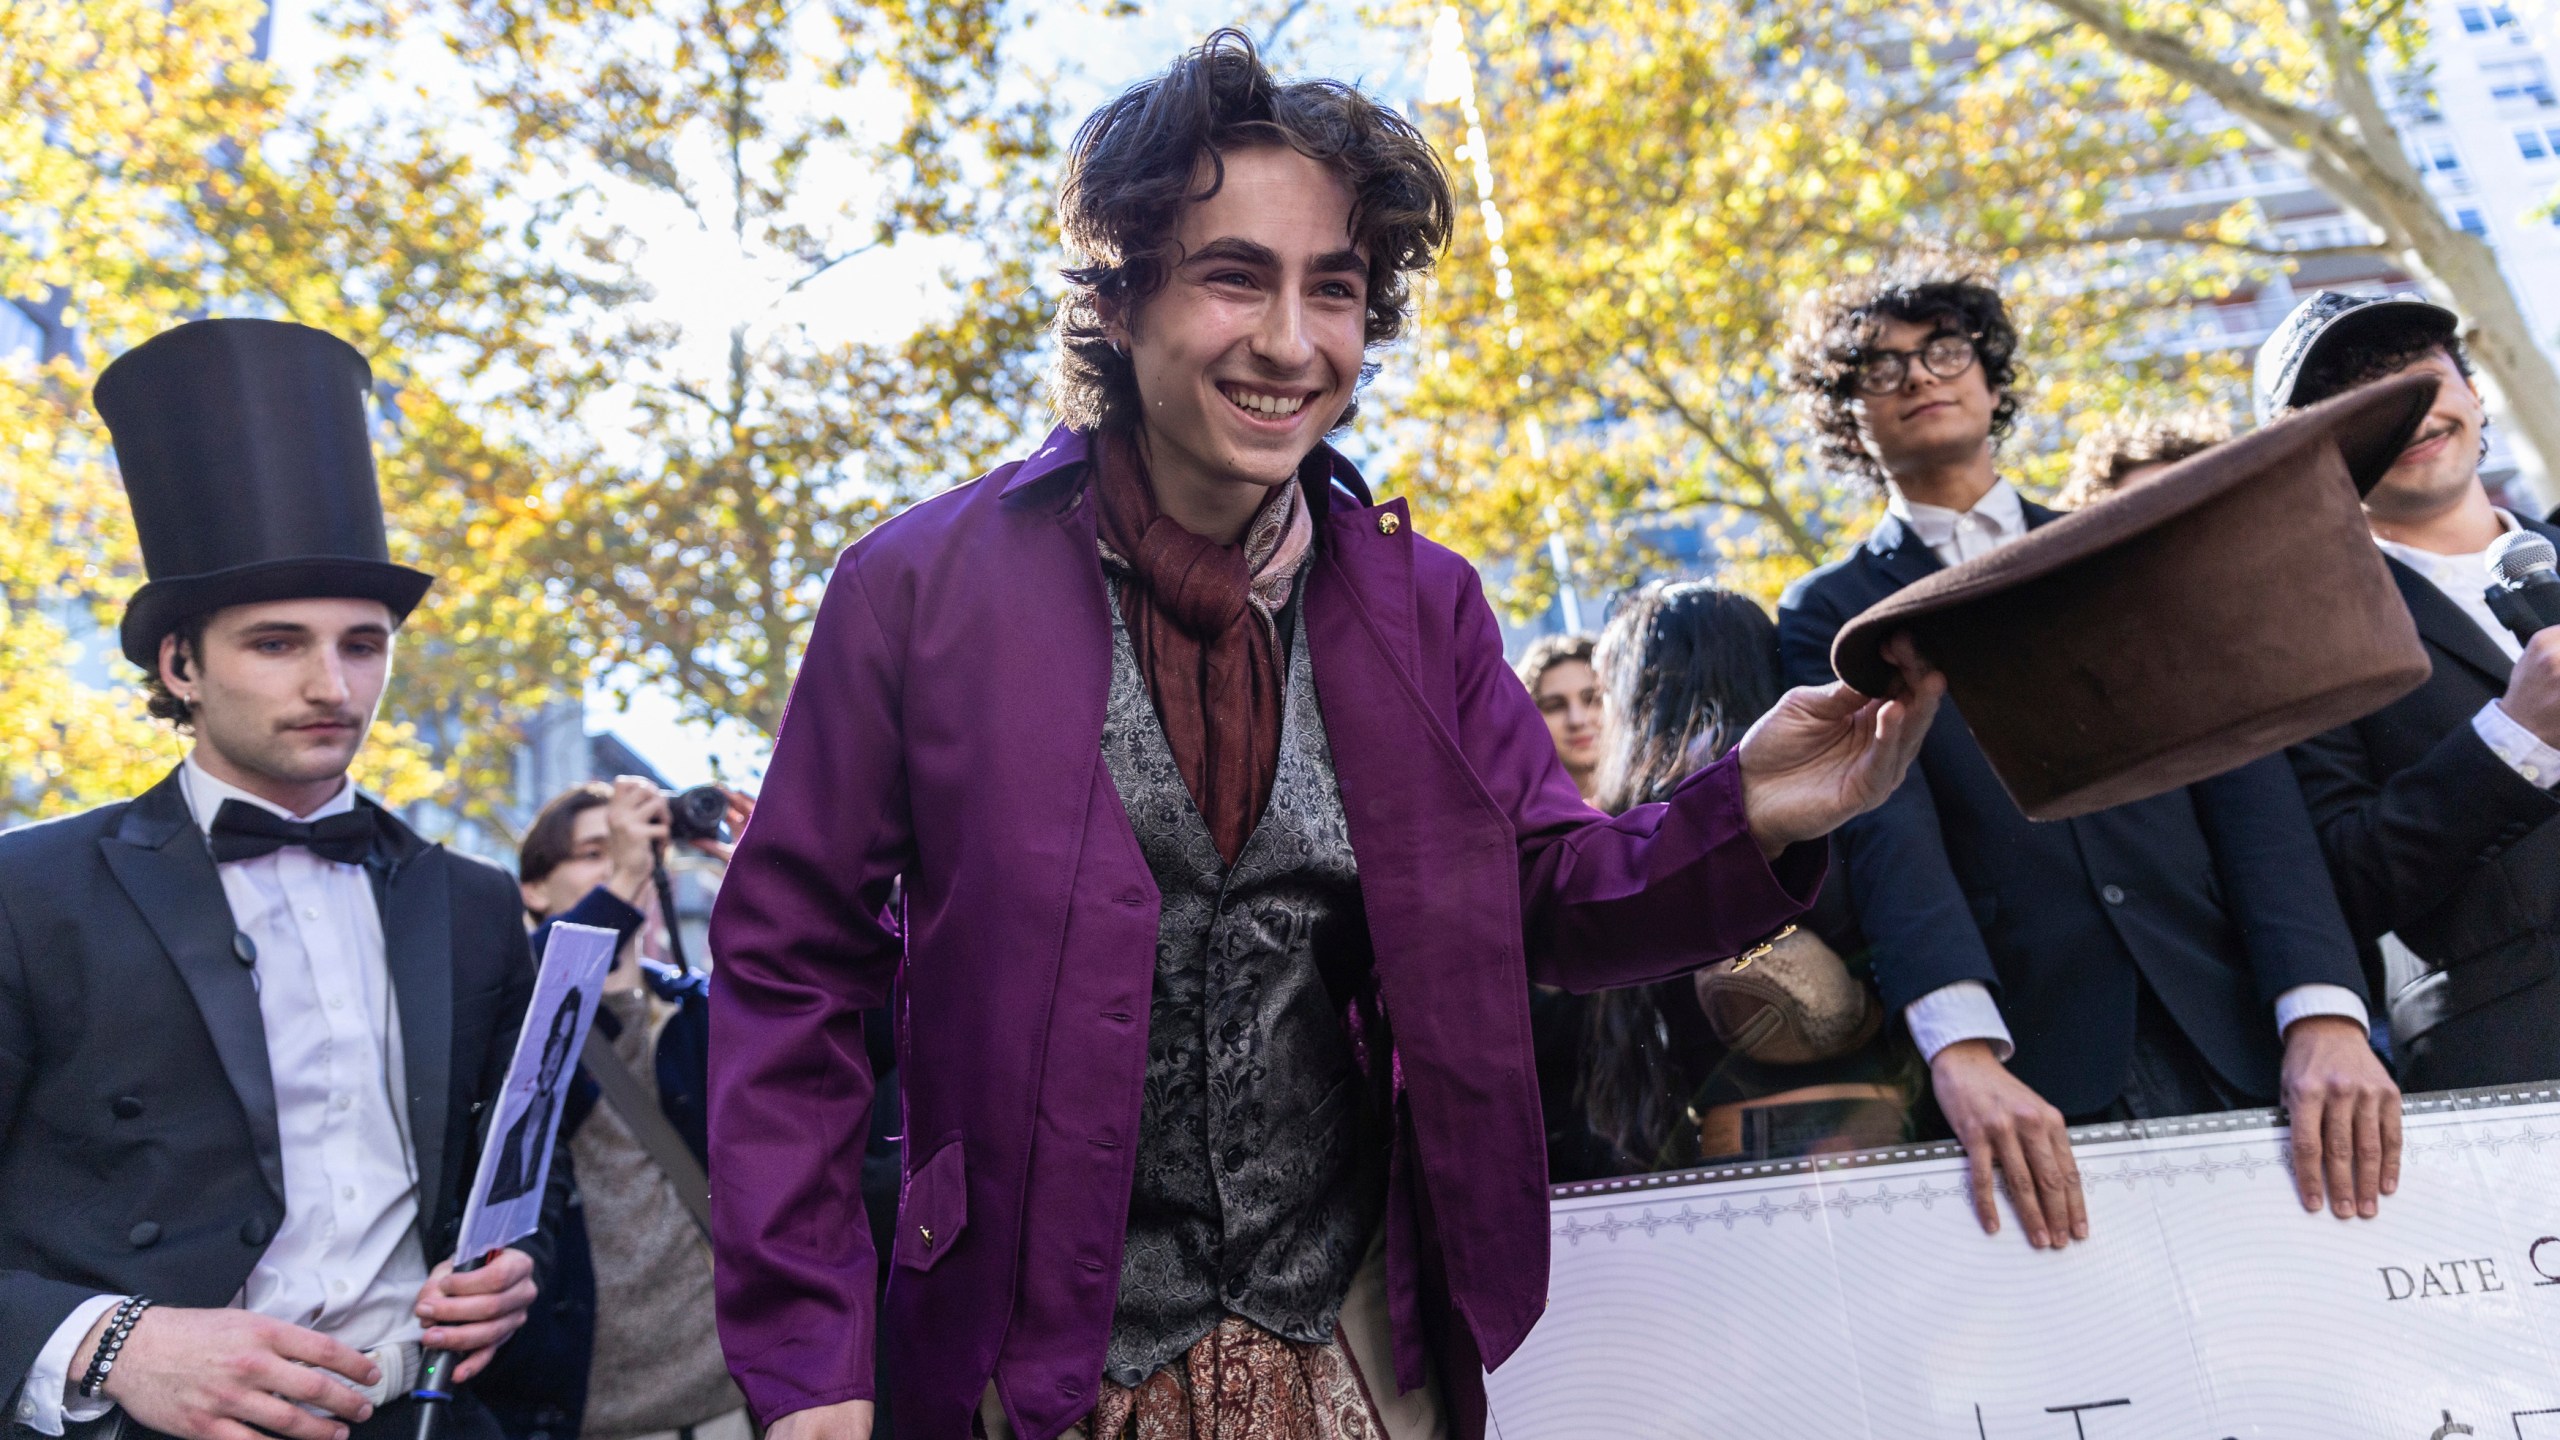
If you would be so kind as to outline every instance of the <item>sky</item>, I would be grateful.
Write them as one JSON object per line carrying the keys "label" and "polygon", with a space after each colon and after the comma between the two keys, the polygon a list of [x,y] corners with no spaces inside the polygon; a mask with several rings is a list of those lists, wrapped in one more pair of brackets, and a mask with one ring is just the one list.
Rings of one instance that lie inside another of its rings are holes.
{"label": "sky", "polygon": [[[1036,0],[1031,42],[1015,52],[1027,71],[1021,83],[1045,88],[1073,122],[1123,87],[1155,70],[1222,23],[1245,23],[1286,73],[1321,74],[1359,84],[1393,103],[1409,103],[1421,79],[1421,53],[1415,40],[1360,23],[1356,0],[1284,0],[1252,10],[1185,0],[1137,6],[1129,15],[1102,18],[1083,4]],[[776,314],[786,267],[740,249],[677,206],[625,191],[607,194],[599,211],[644,242],[643,272],[657,291],[652,314],[681,327],[704,367],[717,363],[734,319]],[[680,720],[675,695],[641,686],[623,707],[601,675],[587,694],[587,729],[614,733],[679,786],[718,778],[752,787],[761,775],[767,742],[749,726],[710,727]],[[909,331],[934,303],[936,254],[915,247],[843,267],[788,300],[788,316],[823,338],[879,340]],[[276,0],[271,57],[289,80],[305,79],[326,56],[327,38],[313,25],[311,0]],[[386,86],[437,85],[439,57],[430,49],[383,79]],[[862,184],[861,175],[831,177],[848,188]],[[610,418],[599,418],[598,433],[611,433]]]}

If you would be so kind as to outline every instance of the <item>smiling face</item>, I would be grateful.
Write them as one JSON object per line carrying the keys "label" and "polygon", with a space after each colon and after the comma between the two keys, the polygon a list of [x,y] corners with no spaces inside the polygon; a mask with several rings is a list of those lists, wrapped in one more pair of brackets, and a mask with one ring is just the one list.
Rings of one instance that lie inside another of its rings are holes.
{"label": "smiling face", "polygon": [[[1908,365],[1900,387],[1881,395],[1859,394],[1851,403],[1866,447],[1888,474],[1898,481],[1960,465],[1988,454],[1997,398],[1978,361],[1952,377],[1941,377],[1914,358]],[[1942,333],[1961,333],[1952,320],[1917,321],[1880,317],[1869,347],[1915,353]]]}
{"label": "smiling face", "polygon": [[[1127,349],[1139,391],[1142,441],[1160,507],[1187,528],[1229,543],[1239,537],[1271,488],[1286,483],[1354,399],[1365,351],[1367,259],[1351,237],[1352,190],[1323,165],[1290,149],[1272,146],[1226,152],[1219,192],[1187,208],[1172,242],[1165,286],[1111,325],[1112,338]],[[1213,179],[1204,163],[1199,189]]]}
{"label": "smiling face", "polygon": [[2477,487],[2485,411],[2477,389],[2442,348],[2435,348],[2393,374],[2429,373],[2441,381],[2433,405],[2394,464],[2365,498],[2366,509],[2378,522],[2412,524],[2457,506]]}
{"label": "smiling face", "polygon": [[390,674],[393,622],[389,609],[377,600],[301,599],[226,607],[208,622],[198,654],[183,657],[174,636],[162,642],[162,679],[172,693],[191,703],[199,763],[218,778],[303,814],[334,794],[365,737]]}

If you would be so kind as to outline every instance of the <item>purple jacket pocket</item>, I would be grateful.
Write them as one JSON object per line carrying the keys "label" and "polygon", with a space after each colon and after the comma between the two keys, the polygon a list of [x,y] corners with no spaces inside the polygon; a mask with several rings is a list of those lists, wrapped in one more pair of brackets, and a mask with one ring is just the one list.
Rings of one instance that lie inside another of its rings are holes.
{"label": "purple jacket pocket", "polygon": [[909,1175],[900,1204],[898,1231],[894,1249],[895,1265],[922,1271],[929,1270],[950,1252],[967,1225],[967,1198],[963,1141],[953,1136]]}

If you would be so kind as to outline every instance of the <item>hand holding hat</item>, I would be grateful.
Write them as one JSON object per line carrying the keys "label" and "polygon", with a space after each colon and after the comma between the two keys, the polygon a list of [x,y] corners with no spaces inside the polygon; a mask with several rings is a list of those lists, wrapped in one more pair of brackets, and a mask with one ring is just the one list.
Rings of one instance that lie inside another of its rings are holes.
{"label": "hand holding hat", "polygon": [[1945,679],[1922,657],[1906,635],[1887,640],[1881,656],[1897,676],[1886,697],[1872,697],[1844,683],[1790,690],[1750,730],[1737,747],[1747,824],[1765,854],[1773,859],[1789,845],[1818,838],[1880,804],[1898,788],[1929,729],[1946,688]]}

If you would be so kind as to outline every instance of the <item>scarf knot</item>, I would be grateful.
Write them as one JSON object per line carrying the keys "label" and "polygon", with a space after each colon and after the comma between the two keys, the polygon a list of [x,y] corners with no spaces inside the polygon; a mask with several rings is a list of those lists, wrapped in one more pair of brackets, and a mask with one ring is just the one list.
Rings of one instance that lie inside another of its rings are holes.
{"label": "scarf knot", "polygon": [[1109,434],[1096,440],[1093,480],[1101,555],[1121,576],[1119,608],[1177,768],[1226,865],[1234,864],[1268,802],[1278,764],[1283,688],[1275,617],[1288,601],[1313,540],[1313,525],[1296,478],[1273,489],[1236,545],[1195,534],[1161,512],[1133,437]]}

